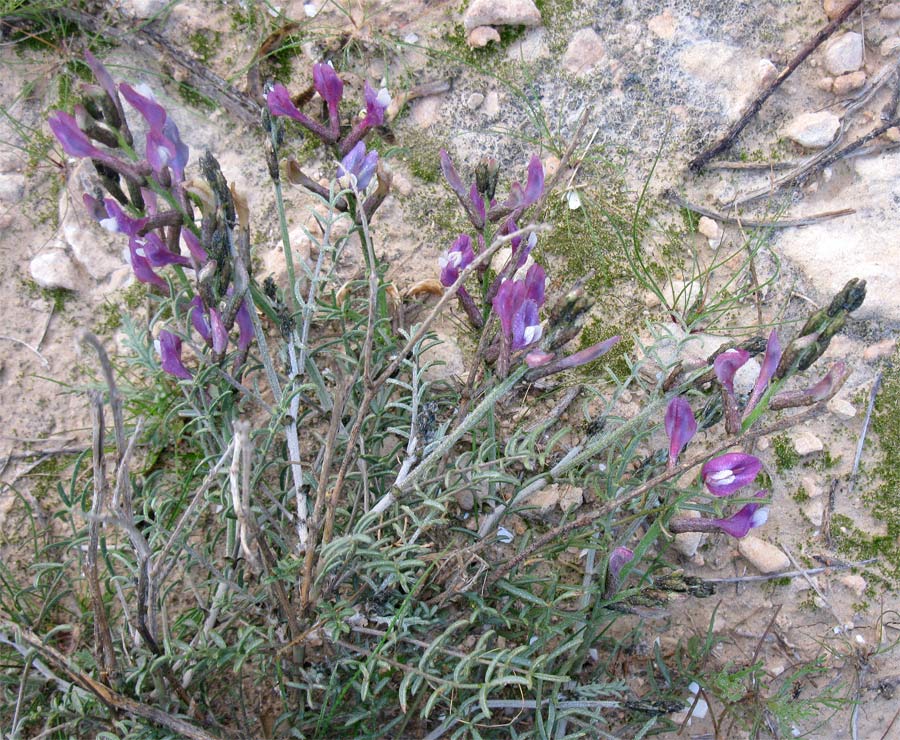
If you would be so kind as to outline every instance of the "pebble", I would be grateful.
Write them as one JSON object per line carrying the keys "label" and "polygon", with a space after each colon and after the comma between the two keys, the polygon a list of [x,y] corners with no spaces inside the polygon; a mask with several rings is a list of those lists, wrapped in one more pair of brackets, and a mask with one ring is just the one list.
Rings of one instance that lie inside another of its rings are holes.
{"label": "pebble", "polygon": [[473,510],[475,503],[474,494],[471,489],[464,489],[457,491],[454,495],[457,503],[461,510],[465,511],[469,511]]}
{"label": "pebble", "polygon": [[887,4],[883,7],[880,13],[882,19],[887,20],[900,20],[900,3],[895,2]]}
{"label": "pebble", "polygon": [[[692,558],[696,556],[699,547],[705,535],[700,532],[683,532],[675,535],[672,545],[675,550],[687,558]],[[695,510],[684,510],[679,512],[679,517],[688,518],[700,518],[701,514]]]}
{"label": "pebble", "polygon": [[829,19],[833,19],[849,4],[850,0],[824,0],[823,7],[824,11]]}
{"label": "pebble", "polygon": [[824,148],[831,143],[840,126],[840,118],[836,115],[827,111],[800,114],[785,128],[784,133],[790,139],[807,148]]}
{"label": "pebble", "polygon": [[171,4],[165,0],[123,0],[120,5],[121,9],[130,15],[139,18],[151,18],[158,15]]}
{"label": "pebble", "polygon": [[606,49],[599,35],[591,28],[583,28],[574,33],[562,59],[562,65],[565,70],[579,77],[589,74],[606,56]]}
{"label": "pebble", "polygon": [[879,359],[890,357],[895,351],[897,344],[897,339],[889,338],[880,341],[867,347],[863,352],[863,359],[868,362],[872,362]]}
{"label": "pebble", "polygon": [[482,111],[488,119],[494,119],[500,114],[500,99],[498,91],[489,91],[485,97],[482,109]]}
{"label": "pebble", "polygon": [[827,407],[830,412],[841,419],[852,419],[856,414],[856,408],[850,402],[845,399],[834,397],[827,403]]}
{"label": "pebble", "polygon": [[824,512],[824,503],[821,497],[817,497],[806,502],[802,505],[801,510],[803,514],[810,522],[813,526],[817,527],[821,526]]}
{"label": "pebble", "polygon": [[698,232],[707,238],[711,247],[715,248],[720,244],[724,236],[724,232],[716,221],[703,215],[698,222]]}
{"label": "pebble", "polygon": [[440,332],[436,332],[437,343],[423,353],[423,363],[432,363],[424,373],[427,380],[434,382],[442,380],[451,380],[458,377],[463,377],[466,370],[466,359],[458,344],[450,337]]}
{"label": "pebble", "polygon": [[771,443],[769,438],[765,436],[758,438],[757,444],[757,448],[761,451],[765,451],[770,447]]}
{"label": "pebble", "polygon": [[507,51],[507,58],[515,62],[520,62],[524,60],[533,61],[551,56],[551,53],[547,39],[547,35],[544,28],[537,28],[530,31],[517,41],[510,45]]}
{"label": "pebble", "polygon": [[854,32],[847,32],[835,38],[827,47],[824,54],[824,64],[828,72],[836,76],[859,70],[863,63],[863,38],[861,34]]}
{"label": "pebble", "polygon": [[475,110],[480,107],[483,102],[485,98],[484,94],[477,92],[473,92],[467,97],[466,102],[466,107],[470,110]]}
{"label": "pebble", "polygon": [[866,76],[865,72],[860,70],[840,76],[834,79],[832,89],[836,95],[844,95],[863,87],[866,81]]}
{"label": "pebble", "polygon": [[846,587],[854,593],[858,597],[862,597],[867,586],[867,582],[863,576],[856,574],[849,574],[841,577],[840,582]]}
{"label": "pebble", "polygon": [[670,9],[666,8],[662,13],[651,18],[647,23],[647,27],[653,34],[662,39],[667,40],[673,39],[676,34],[678,23],[677,19],[673,15]]}
{"label": "pebble", "polygon": [[812,498],[819,496],[821,492],[815,477],[811,476],[803,476],[800,482],[802,487],[808,496]]}
{"label": "pebble", "polygon": [[885,138],[895,143],[900,142],[900,128],[895,126],[890,128],[885,131]]}
{"label": "pebble", "polygon": [[470,31],[467,37],[467,44],[472,48],[483,48],[492,42],[500,44],[501,39],[497,30],[490,26],[478,26]]}
{"label": "pebble", "polygon": [[737,191],[735,186],[731,183],[725,180],[721,180],[714,188],[712,194],[717,204],[722,206],[731,205],[737,196]]}
{"label": "pebble", "polygon": [[751,535],[748,535],[738,541],[738,549],[742,556],[752,564],[761,573],[766,574],[786,570],[790,565],[790,561],[786,554],[778,547]]}
{"label": "pebble", "polygon": [[818,79],[814,84],[817,88],[826,92],[829,92],[833,90],[834,82],[835,77],[829,76],[823,76]]}
{"label": "pebble", "polygon": [[893,53],[896,49],[900,48],[900,36],[894,35],[884,39],[880,45],[879,49],[882,56],[887,56]]}
{"label": "pebble", "polygon": [[29,265],[29,269],[32,277],[39,286],[49,289],[60,288],[72,291],[76,290],[80,281],[77,267],[68,253],[58,248],[39,254],[32,259]]}
{"label": "pebble", "polygon": [[479,26],[490,26],[513,25],[536,26],[541,25],[541,14],[532,0],[473,0],[466,11],[463,21],[464,27],[467,32]]}
{"label": "pebble", "polygon": [[796,452],[801,456],[806,456],[823,450],[824,446],[821,440],[810,432],[802,432],[793,437],[793,446]]}

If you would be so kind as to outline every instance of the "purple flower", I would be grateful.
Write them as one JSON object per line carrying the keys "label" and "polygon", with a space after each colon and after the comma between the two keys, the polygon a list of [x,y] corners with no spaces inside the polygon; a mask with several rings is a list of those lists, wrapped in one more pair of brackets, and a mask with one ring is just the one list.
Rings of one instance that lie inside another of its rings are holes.
{"label": "purple flower", "polygon": [[486,220],[485,204],[477,189],[477,183],[473,183],[470,189],[466,189],[447,152],[441,148],[439,155],[441,170],[445,178],[469,217],[470,221],[479,232],[484,228]]}
{"label": "purple flower", "polygon": [[697,432],[697,424],[689,402],[684,398],[679,396],[672,399],[668,405],[665,416],[665,429],[670,441],[668,465],[669,469],[674,468],[680,453]]}
{"label": "purple flower", "polygon": [[181,358],[182,346],[181,338],[165,330],[161,330],[155,344],[161,359],[161,366],[164,371],[178,378],[185,379],[191,379],[192,375],[184,365]]}
{"label": "purple flower", "polygon": [[492,302],[493,307],[499,318],[502,330],[508,339],[512,350],[522,349],[541,339],[542,331],[538,314],[544,300],[545,272],[539,264],[533,264],[529,269],[524,280],[510,279],[503,280]]}
{"label": "purple flower", "polygon": [[[751,529],[764,525],[768,518],[768,507],[758,503],[752,502],[745,505],[731,517],[711,520],[717,527],[731,536],[740,539],[747,535]],[[760,490],[755,494],[754,498],[765,498],[769,493],[765,490]]]}
{"label": "purple flower", "polygon": [[140,93],[132,87],[126,83],[120,83],[119,88],[120,92],[129,104],[138,111],[145,120],[151,129],[161,129],[165,123],[167,116],[165,109],[158,103],[150,97]]}
{"label": "purple flower", "polygon": [[122,233],[130,237],[136,237],[141,229],[147,224],[147,218],[133,218],[127,215],[115,200],[111,198],[106,198],[103,202],[108,218],[100,219],[100,225],[105,229],[114,233]]}
{"label": "purple flower", "polygon": [[208,258],[206,251],[202,247],[198,238],[194,233],[187,228],[183,228],[181,234],[183,241],[194,259],[201,265],[205,264]]}
{"label": "purple flower", "polygon": [[267,105],[271,114],[275,116],[286,116],[304,123],[310,119],[296,108],[291,99],[290,94],[284,85],[276,83],[269,92],[266,99]]}
{"label": "purple flower", "polygon": [[366,111],[365,120],[369,127],[382,126],[384,121],[385,112],[391,101],[391,96],[385,87],[376,92],[366,80],[364,91],[364,95],[366,104]]}
{"label": "purple flower", "polygon": [[109,155],[100,150],[92,144],[85,133],[79,129],[74,117],[62,111],[56,111],[48,120],[51,130],[62,146],[65,152],[71,156],[79,158],[90,158],[104,161]]}
{"label": "purple flower", "polygon": [[212,341],[212,329],[206,317],[206,309],[200,296],[196,295],[190,302],[190,307],[188,313],[191,323],[195,329],[205,341],[209,345]]}
{"label": "purple flower", "polygon": [[140,256],[146,258],[151,267],[161,267],[173,264],[190,267],[190,260],[182,255],[176,254],[169,250],[160,237],[155,232],[151,232],[142,237],[132,237],[136,252]]}
{"label": "purple flower", "polygon": [[239,350],[243,351],[247,349],[253,341],[255,334],[247,298],[245,297],[242,301],[235,317],[235,322],[239,330],[238,346]]}
{"label": "purple flower", "polygon": [[177,182],[183,180],[184,171],[189,155],[189,149],[182,141],[177,127],[164,108],[151,97],[140,93],[126,83],[121,83],[119,89],[129,104],[137,110],[150,126],[146,138],[146,152],[147,160],[155,173],[159,175],[165,167],[170,167]]}
{"label": "purple flower", "polygon": [[537,202],[543,194],[544,186],[544,175],[542,163],[538,156],[534,155],[529,163],[527,181],[524,190],[519,182],[514,182],[510,188],[509,197],[503,206],[515,216],[519,214],[531,205]]}
{"label": "purple flower", "polygon": [[621,546],[614,549],[609,558],[608,570],[617,580],[623,566],[634,559],[634,553],[631,549]]}
{"label": "purple flower", "polygon": [[775,329],[773,329],[769,336],[761,369],[746,407],[745,416],[757,405],[768,387],[769,382],[773,376],[779,364],[782,354],[782,349]]}
{"label": "purple flower", "polygon": [[224,353],[228,343],[228,334],[220,315],[218,311],[214,308],[210,308],[209,312],[212,340],[212,347],[215,354],[220,355]]}
{"label": "purple flower", "polygon": [[124,121],[124,113],[115,82],[102,63],[89,51],[85,51],[85,59],[94,76],[113,104],[120,118]]}
{"label": "purple flower", "polygon": [[709,491],[716,496],[728,496],[743,486],[751,482],[761,470],[762,464],[760,460],[754,456],[742,453],[727,453],[705,463],[701,470],[701,476]]}
{"label": "purple flower", "polygon": [[745,364],[749,359],[750,355],[746,350],[740,349],[729,349],[716,357],[714,361],[714,372],[719,381],[728,393],[734,394],[734,380],[737,370]]}
{"label": "purple flower", "polygon": [[326,63],[317,63],[313,65],[313,78],[314,86],[319,95],[325,100],[330,114],[332,110],[337,113],[339,104],[342,98],[343,90],[343,83],[331,65]]}
{"label": "purple flower", "polygon": [[471,238],[466,234],[460,234],[449,250],[439,258],[439,265],[441,269],[440,280],[444,287],[451,287],[456,281],[463,270],[473,261],[475,256],[472,247]]}
{"label": "purple flower", "polygon": [[555,357],[554,353],[549,353],[539,349],[530,352],[525,356],[525,361],[528,366],[533,369],[543,367],[550,363]]}
{"label": "purple flower", "polygon": [[342,185],[353,185],[357,192],[364,192],[376,171],[378,162],[378,153],[374,150],[367,154],[365,144],[360,140],[356,145],[342,160],[338,168],[337,176],[339,181]]}
{"label": "purple flower", "polygon": [[129,252],[131,265],[136,278],[141,282],[154,285],[163,290],[168,291],[168,283],[161,277],[154,272],[150,263],[142,249],[139,249],[139,245],[136,238],[129,239]]}

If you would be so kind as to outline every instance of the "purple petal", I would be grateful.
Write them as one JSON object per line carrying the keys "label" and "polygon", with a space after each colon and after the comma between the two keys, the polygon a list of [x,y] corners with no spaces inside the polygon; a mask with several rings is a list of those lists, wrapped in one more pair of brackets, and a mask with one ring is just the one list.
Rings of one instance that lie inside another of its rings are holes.
{"label": "purple petal", "polygon": [[448,154],[445,150],[441,149],[439,156],[440,156],[441,170],[444,176],[451,188],[461,200],[467,198],[467,191],[453,165]]}
{"label": "purple petal", "polygon": [[91,143],[86,134],[79,129],[74,117],[62,111],[57,111],[47,120],[53,133],[59,141],[66,153],[73,157],[102,159],[106,155]]}
{"label": "purple petal", "polygon": [[718,379],[725,389],[730,393],[734,393],[734,378],[737,370],[747,362],[750,356],[748,351],[741,349],[730,349],[719,355],[714,361],[714,371]]}
{"label": "purple petal", "polygon": [[268,108],[271,114],[275,116],[286,116],[305,123],[309,119],[295,107],[288,91],[282,84],[276,83],[268,94],[266,100]]}
{"label": "purple petal", "polygon": [[583,365],[593,361],[599,358],[605,354],[620,341],[621,336],[615,336],[579,351],[568,356],[560,363],[560,370],[569,369]]}
{"label": "purple petal", "polygon": [[136,219],[128,216],[120,206],[117,201],[111,198],[107,198],[103,201],[108,218],[99,221],[103,227],[110,231],[122,233],[130,237],[136,237],[139,231],[146,225],[147,219],[143,218]]}
{"label": "purple petal", "polygon": [[185,379],[191,379],[192,375],[184,365],[181,358],[182,344],[181,339],[175,335],[165,330],[160,330],[157,342],[157,347],[161,360],[161,366],[164,371],[178,378]]}
{"label": "purple petal", "polygon": [[124,114],[116,85],[112,77],[102,63],[89,51],[85,51],[85,59],[95,78],[106,93],[114,105],[120,117],[124,120]]}
{"label": "purple petal", "polygon": [[552,353],[548,353],[538,349],[526,354],[525,361],[529,368],[538,368],[546,365],[554,359],[555,355]]}
{"label": "purple petal", "polygon": [[88,212],[94,220],[101,221],[109,216],[103,201],[85,192],[82,196],[83,202]]}
{"label": "purple petal", "polygon": [[539,340],[542,335],[542,329],[540,323],[537,304],[532,299],[524,299],[515,314],[513,320],[512,340],[511,345],[513,350],[521,349],[530,345]]}
{"label": "purple petal", "polygon": [[163,130],[162,129],[166,121],[167,115],[165,110],[161,105],[151,98],[143,95],[126,83],[121,83],[119,87],[120,92],[129,104],[138,111],[145,120],[151,129]]}
{"label": "purple petal", "polygon": [[669,450],[669,466],[674,467],[678,456],[695,434],[697,430],[697,424],[689,402],[684,398],[679,396],[672,399],[667,408],[665,416],[665,429],[670,441]]}
{"label": "purple petal", "polygon": [[822,379],[812,386],[806,391],[811,397],[814,403],[820,401],[827,397],[831,392],[836,379],[843,377],[846,367],[844,361],[838,361],[833,365]]}
{"label": "purple petal", "polygon": [[213,351],[217,354],[222,354],[227,347],[228,341],[228,336],[227,331],[221,319],[219,312],[214,308],[210,308],[209,311],[212,339],[212,345]]}
{"label": "purple petal", "polygon": [[529,164],[527,181],[524,193],[523,206],[527,206],[537,202],[543,193],[544,185],[544,174],[542,164],[540,158],[534,154]]}
{"label": "purple petal", "polygon": [[380,91],[375,91],[367,81],[364,88],[364,94],[366,105],[366,121],[370,127],[383,125],[385,113],[386,109],[390,102],[390,97],[384,89]]}
{"label": "purple petal", "polygon": [[255,334],[247,298],[244,298],[236,314],[235,322],[239,329],[238,348],[243,351],[247,349],[253,341]]}
{"label": "purple petal", "polygon": [[[766,522],[768,517],[768,507],[758,503],[748,503],[732,516],[724,519],[711,519],[720,529],[735,538],[742,538],[748,534],[751,529],[760,526]],[[765,490],[760,490],[755,494],[755,498],[765,498],[769,493]]]}
{"label": "purple petal", "polygon": [[761,369],[746,407],[748,413],[756,406],[768,387],[769,382],[777,369],[782,354],[782,350],[775,328],[770,333],[768,340],[765,354]]}
{"label": "purple petal", "polygon": [[439,264],[441,268],[440,280],[444,287],[451,287],[456,281],[461,273],[474,259],[474,253],[472,248],[471,239],[467,234],[460,234],[447,253],[439,258]]}
{"label": "purple petal", "polygon": [[143,251],[144,255],[152,267],[162,267],[172,264],[176,264],[187,267],[191,266],[190,260],[184,256],[176,254],[169,250],[160,238],[156,233],[150,232],[143,237],[143,243],[139,242],[139,237],[135,238],[137,248]]}
{"label": "purple petal", "polygon": [[205,316],[206,310],[202,300],[200,296],[194,296],[190,303],[189,316],[191,322],[194,328],[207,344],[210,344],[212,340],[212,333],[210,325]]}
{"label": "purple petal", "polygon": [[187,228],[182,228],[181,235],[185,245],[195,260],[201,265],[205,264],[208,258],[206,251],[202,247],[198,238],[194,233]]}
{"label": "purple petal", "polygon": [[319,94],[326,102],[329,107],[336,109],[342,97],[343,88],[343,84],[333,68],[328,63],[318,63],[313,65],[313,73],[314,87]]}
{"label": "purple petal", "polygon": [[753,480],[762,468],[762,462],[754,456],[741,453],[727,453],[705,463],[701,470],[701,476],[707,488],[715,496],[727,496]]}
{"label": "purple petal", "polygon": [[526,290],[525,295],[529,300],[534,301],[537,307],[543,306],[544,300],[544,294],[546,282],[546,275],[544,269],[539,264],[533,263],[527,272],[525,279]]}
{"label": "purple petal", "polygon": [[182,180],[189,156],[189,147],[183,143],[178,129],[171,117],[167,117],[166,121],[163,127],[162,132],[170,144],[174,153],[171,157],[170,165],[177,180]]}
{"label": "purple petal", "polygon": [[608,571],[612,574],[613,578],[618,579],[621,569],[634,558],[634,554],[632,550],[625,547],[619,546],[614,549],[609,558]]}
{"label": "purple petal", "polygon": [[484,224],[486,217],[486,212],[484,200],[479,193],[477,188],[477,184],[473,182],[469,192],[469,199],[473,207],[474,213],[478,216],[481,223]]}
{"label": "purple petal", "polygon": [[502,281],[492,302],[492,306],[500,321],[502,330],[508,336],[512,336],[513,319],[516,308],[516,282],[510,279],[506,279]]}
{"label": "purple petal", "polygon": [[138,249],[141,245],[137,243],[137,238],[130,238],[129,243],[130,262],[136,278],[141,282],[154,285],[164,290],[168,291],[168,283],[153,271],[152,267],[146,256],[139,253]]}

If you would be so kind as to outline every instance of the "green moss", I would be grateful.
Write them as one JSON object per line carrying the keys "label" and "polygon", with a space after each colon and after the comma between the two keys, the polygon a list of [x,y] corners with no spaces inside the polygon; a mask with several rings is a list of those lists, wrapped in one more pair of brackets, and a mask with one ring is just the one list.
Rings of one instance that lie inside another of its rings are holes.
{"label": "green moss", "polygon": [[221,32],[207,29],[199,29],[187,36],[187,43],[189,47],[200,61],[206,64],[211,60],[221,43]]}
{"label": "green moss", "polygon": [[130,311],[134,311],[140,307],[144,302],[149,292],[147,286],[142,283],[136,282],[119,294],[121,300],[124,306]]}
{"label": "green moss", "polygon": [[579,339],[579,351],[618,334],[623,338],[604,356],[579,368],[578,372],[585,377],[596,377],[602,374],[605,368],[609,368],[620,378],[627,377],[631,372],[628,362],[628,357],[635,345],[632,336],[632,330],[610,325],[606,322],[598,318],[594,318],[583,329]]}
{"label": "green moss", "polygon": [[776,470],[779,473],[792,469],[800,462],[800,456],[796,451],[791,440],[785,433],[777,436],[772,439],[772,446],[775,458]]}
{"label": "green moss", "polygon": [[74,297],[74,293],[62,288],[43,288],[34,281],[30,279],[23,279],[22,284],[24,289],[30,298],[36,298],[40,297],[52,305],[54,313],[60,313],[64,312],[65,306],[68,301]]}
{"label": "green moss", "polygon": [[178,91],[179,95],[185,103],[193,107],[208,111],[215,110],[215,102],[187,82],[182,81],[178,83]]}
{"label": "green moss", "polygon": [[807,502],[811,498],[806,490],[806,489],[801,486],[799,486],[796,491],[793,495],[794,500],[800,504]]}

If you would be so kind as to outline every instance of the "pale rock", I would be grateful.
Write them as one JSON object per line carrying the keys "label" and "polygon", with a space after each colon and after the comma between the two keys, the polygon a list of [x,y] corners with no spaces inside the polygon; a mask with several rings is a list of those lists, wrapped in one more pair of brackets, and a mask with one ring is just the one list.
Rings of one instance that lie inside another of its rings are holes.
{"label": "pale rock", "polygon": [[801,478],[800,484],[803,489],[810,498],[814,498],[822,494],[815,477],[807,475]]}
{"label": "pale rock", "polygon": [[551,154],[544,157],[543,164],[545,179],[549,179],[555,176],[558,171],[561,164],[559,157]]}
{"label": "pale rock", "polygon": [[153,18],[163,12],[172,3],[166,0],[122,0],[119,7],[128,14],[141,19]]}
{"label": "pale rock", "polygon": [[833,90],[834,82],[835,77],[829,76],[824,76],[817,79],[814,83],[815,87],[821,90],[826,92],[830,92]]}
{"label": "pale rock", "polygon": [[570,485],[563,485],[560,490],[557,504],[561,511],[568,512],[581,506],[584,500],[583,489]]}
{"label": "pale rock", "polygon": [[0,203],[11,205],[18,203],[21,199],[24,193],[25,182],[24,175],[16,173],[4,173],[0,175]]}
{"label": "pale rock", "polygon": [[802,513],[813,526],[817,527],[821,526],[824,512],[824,503],[821,496],[804,502],[801,508]]}
{"label": "pale rock", "polygon": [[415,126],[421,129],[427,129],[434,125],[439,118],[444,106],[444,100],[443,96],[429,96],[415,101],[412,103],[410,116]]}
{"label": "pale rock", "polygon": [[490,26],[478,26],[469,32],[467,38],[467,43],[470,48],[483,48],[492,42],[500,44],[501,39],[497,30]]}
{"label": "pale rock", "polygon": [[513,25],[536,26],[541,25],[541,14],[532,0],[472,0],[464,15],[463,24],[467,32],[479,26],[492,26]]}
{"label": "pale rock", "polygon": [[831,143],[840,127],[840,117],[828,111],[815,112],[802,114],[796,117],[783,131],[784,135],[802,146],[809,148],[824,148]]}
{"label": "pale rock", "polygon": [[452,337],[439,331],[435,334],[439,341],[423,353],[422,360],[423,364],[435,362],[440,364],[430,366],[424,374],[427,380],[434,382],[442,380],[451,380],[463,376],[466,371],[466,360],[460,347]]}
{"label": "pale rock", "polygon": [[862,70],[839,76],[834,79],[832,89],[836,95],[845,95],[851,92],[859,89],[865,85],[866,79],[866,73]]}
{"label": "pale rock", "polygon": [[580,77],[587,75],[606,57],[606,49],[599,35],[591,28],[583,28],[574,33],[562,59],[562,65],[564,69],[573,74]]}
{"label": "pale rock", "polygon": [[900,36],[894,35],[888,37],[883,40],[879,47],[880,52],[882,56],[887,56],[891,54],[900,47]]}
{"label": "pale rock", "polygon": [[83,281],[79,276],[79,272],[70,255],[61,249],[54,249],[37,255],[30,261],[29,268],[32,277],[39,286],[48,289],[55,289],[60,288],[72,291],[76,290]]}
{"label": "pale rock", "polygon": [[894,126],[886,130],[884,135],[886,139],[892,142],[896,143],[900,142],[900,127]]}
{"label": "pale rock", "polygon": [[840,578],[841,583],[858,597],[862,597],[864,594],[867,587],[867,582],[865,578],[858,574],[849,574]]}
{"label": "pale rock", "polygon": [[847,32],[831,40],[824,52],[824,64],[829,73],[836,76],[859,70],[863,63],[863,38],[861,34],[854,32]]}
{"label": "pale rock", "polygon": [[711,247],[715,248],[721,243],[724,237],[724,232],[716,221],[706,216],[701,216],[698,222],[698,232],[707,238]]}
{"label": "pale rock", "polygon": [[763,87],[768,85],[776,79],[778,75],[778,69],[772,61],[764,58],[757,61],[752,71],[752,76],[756,81],[757,87]]}
{"label": "pale rock", "polygon": [[894,2],[886,5],[882,8],[880,14],[882,19],[887,20],[900,20],[900,3]]}
{"label": "pale rock", "polygon": [[467,97],[465,105],[468,109],[473,111],[479,108],[484,101],[485,97],[482,93],[477,92],[473,92]]}
{"label": "pale rock", "polygon": [[790,561],[786,554],[779,548],[752,535],[748,535],[738,541],[738,549],[742,556],[752,564],[759,572],[764,574],[773,573],[787,569],[790,565]]}
{"label": "pale rock", "polygon": [[856,408],[850,402],[845,399],[834,397],[827,402],[827,407],[830,412],[839,418],[847,420],[853,418],[856,414]]}
{"label": "pale rock", "polygon": [[498,91],[491,91],[486,94],[484,102],[481,109],[482,113],[490,120],[496,119],[500,112],[500,97]]}
{"label": "pale rock", "polygon": [[764,451],[768,449],[771,445],[770,439],[766,435],[758,439],[757,443],[757,447],[760,451]]}
{"label": "pale rock", "polygon": [[824,11],[829,19],[832,19],[838,16],[843,9],[848,5],[851,0],[824,0],[823,7]]}
{"label": "pale rock", "polygon": [[731,205],[737,196],[737,191],[735,186],[730,182],[722,179],[714,188],[712,194],[717,204],[722,206]]}
{"label": "pale rock", "polygon": [[821,440],[813,434],[809,432],[800,432],[793,437],[792,441],[794,449],[799,456],[806,456],[823,450],[824,446]]}
{"label": "pale rock", "polygon": [[475,505],[475,499],[473,491],[470,489],[464,489],[457,491],[454,495],[457,503],[461,510],[466,511],[472,511]]}
{"label": "pale rock", "polygon": [[544,28],[540,27],[527,32],[524,36],[513,43],[507,50],[506,57],[512,61],[533,61],[551,56],[549,45],[547,41],[547,35]]}
{"label": "pale rock", "polygon": [[[675,550],[687,558],[694,558],[697,554],[698,549],[704,538],[705,534],[701,532],[683,532],[675,535],[672,545]],[[677,513],[679,517],[695,519],[701,517],[700,511],[692,510],[682,510]]]}
{"label": "pale rock", "polygon": [[653,17],[647,22],[647,26],[651,33],[664,40],[670,40],[674,38],[677,30],[678,21],[667,7],[662,13]]}
{"label": "pale rock", "polygon": [[11,213],[4,213],[0,215],[0,230],[4,230],[8,228],[12,225],[14,219]]}
{"label": "pale rock", "polygon": [[868,362],[871,362],[891,356],[895,351],[897,344],[897,339],[889,338],[880,341],[869,346],[863,351],[863,359]]}

